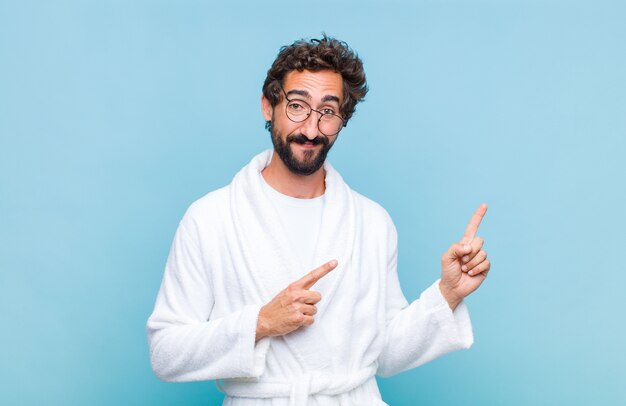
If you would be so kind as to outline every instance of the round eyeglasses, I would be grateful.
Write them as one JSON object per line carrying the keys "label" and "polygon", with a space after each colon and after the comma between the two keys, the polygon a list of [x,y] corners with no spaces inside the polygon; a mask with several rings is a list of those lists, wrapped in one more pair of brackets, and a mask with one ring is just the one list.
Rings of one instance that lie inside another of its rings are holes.
{"label": "round eyeglasses", "polygon": [[313,111],[320,114],[318,121],[318,130],[324,135],[328,137],[337,135],[347,123],[343,120],[341,116],[337,115],[333,109],[327,107],[320,110],[313,109],[306,101],[299,99],[290,99],[285,91],[281,87],[287,102],[285,111],[288,118],[294,122],[303,122],[308,119]]}

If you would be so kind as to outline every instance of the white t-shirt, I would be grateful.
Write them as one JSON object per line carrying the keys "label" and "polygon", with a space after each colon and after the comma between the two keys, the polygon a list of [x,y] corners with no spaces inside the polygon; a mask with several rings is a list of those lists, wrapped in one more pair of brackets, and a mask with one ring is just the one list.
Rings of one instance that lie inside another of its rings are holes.
{"label": "white t-shirt", "polygon": [[291,197],[283,194],[271,187],[265,180],[261,174],[259,174],[264,188],[272,203],[279,215],[282,228],[287,236],[287,240],[290,244],[289,249],[295,253],[303,269],[291,270],[295,279],[303,276],[303,270],[312,270],[322,264],[314,264],[312,263],[317,243],[325,199],[325,195],[309,199],[303,199]]}

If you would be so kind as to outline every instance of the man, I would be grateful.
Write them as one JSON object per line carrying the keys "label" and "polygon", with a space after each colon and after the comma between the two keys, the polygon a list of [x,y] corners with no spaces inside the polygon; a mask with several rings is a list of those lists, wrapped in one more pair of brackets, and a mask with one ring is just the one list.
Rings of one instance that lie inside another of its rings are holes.
{"label": "man", "polygon": [[362,62],[344,43],[325,36],[321,40],[300,41],[282,48],[263,85],[262,110],[275,149],[258,155],[234,177],[232,183],[201,198],[191,206],[180,223],[169,256],[155,308],[147,323],[152,366],[159,378],[169,381],[216,380],[226,395],[224,405],[383,405],[374,375],[388,376],[412,368],[447,352],[471,346],[473,339],[469,317],[462,299],[476,289],[485,278],[491,267],[482,248],[483,240],[474,236],[487,207],[481,204],[471,220],[461,242],[453,244],[442,257],[442,277],[409,305],[400,290],[396,269],[396,231],[388,214],[379,205],[351,190],[324,158],[367,91]]}

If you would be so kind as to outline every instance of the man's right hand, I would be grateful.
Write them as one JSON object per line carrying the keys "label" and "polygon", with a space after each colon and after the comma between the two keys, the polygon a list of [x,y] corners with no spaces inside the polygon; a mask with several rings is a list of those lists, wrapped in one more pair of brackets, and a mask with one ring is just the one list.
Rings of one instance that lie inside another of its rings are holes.
{"label": "man's right hand", "polygon": [[337,267],[337,260],[332,260],[312,271],[300,279],[292,283],[285,289],[278,293],[271,301],[261,308],[258,319],[256,333],[256,339],[257,341],[266,336],[280,336],[291,332],[303,326],[313,324],[315,315],[317,311],[315,304],[321,300],[321,293],[309,290],[316,282],[331,271]]}

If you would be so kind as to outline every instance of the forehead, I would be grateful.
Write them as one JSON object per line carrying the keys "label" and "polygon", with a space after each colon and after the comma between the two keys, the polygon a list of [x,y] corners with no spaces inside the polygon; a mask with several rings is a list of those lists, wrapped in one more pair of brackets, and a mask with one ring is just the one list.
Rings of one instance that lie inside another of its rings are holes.
{"label": "forehead", "polygon": [[319,100],[326,96],[333,96],[338,97],[342,102],[343,98],[343,83],[341,75],[335,71],[326,70],[315,72],[305,70],[303,71],[290,71],[285,76],[283,87],[288,92],[295,89],[307,91],[313,100]]}

